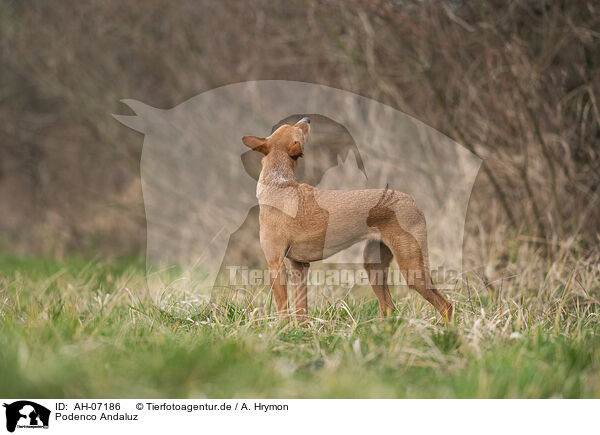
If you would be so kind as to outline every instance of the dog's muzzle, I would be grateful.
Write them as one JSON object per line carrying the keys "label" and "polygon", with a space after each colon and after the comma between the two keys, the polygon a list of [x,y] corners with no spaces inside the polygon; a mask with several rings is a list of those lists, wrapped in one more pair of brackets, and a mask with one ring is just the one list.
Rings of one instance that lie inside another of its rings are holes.
{"label": "dog's muzzle", "polygon": [[307,128],[306,130],[306,134],[308,134],[310,131],[310,120],[308,117],[304,117],[295,124],[297,125],[303,123],[305,123]]}

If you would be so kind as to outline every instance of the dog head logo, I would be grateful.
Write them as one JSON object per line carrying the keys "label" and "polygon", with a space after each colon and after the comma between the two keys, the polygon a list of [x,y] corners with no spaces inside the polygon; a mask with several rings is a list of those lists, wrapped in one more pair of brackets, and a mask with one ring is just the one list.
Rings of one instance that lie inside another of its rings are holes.
{"label": "dog head logo", "polygon": [[14,432],[16,428],[48,428],[50,415],[51,411],[43,406],[31,401],[21,400],[23,401],[17,401],[10,404],[4,404],[6,416],[6,427],[9,432]]}
{"label": "dog head logo", "polygon": [[[258,199],[263,140],[285,124],[284,130],[296,128],[298,137],[286,150],[297,164],[296,174],[299,181],[324,189],[344,190],[388,188],[412,195],[422,209],[428,223],[429,256],[432,269],[441,268],[460,272],[464,223],[471,190],[481,162],[477,156],[439,132],[402,112],[373,100],[345,91],[315,84],[283,81],[256,81],[233,84],[202,93],[169,110],[156,109],[134,100],[122,100],[135,112],[134,116],[114,115],[120,122],[145,135],[141,161],[141,178],[147,222],[147,276],[149,286],[162,289],[192,291],[197,295],[210,294],[220,270],[227,265],[229,248],[245,226],[252,228],[253,242],[238,237],[240,251],[247,266],[253,266],[249,252],[258,244]],[[337,263],[363,263],[362,249],[358,246],[334,255],[325,261]],[[312,122],[296,124],[307,114]],[[318,137],[327,129],[335,132],[331,135]],[[292,203],[288,212],[293,215],[294,208]],[[264,257],[256,260],[264,265]]]}

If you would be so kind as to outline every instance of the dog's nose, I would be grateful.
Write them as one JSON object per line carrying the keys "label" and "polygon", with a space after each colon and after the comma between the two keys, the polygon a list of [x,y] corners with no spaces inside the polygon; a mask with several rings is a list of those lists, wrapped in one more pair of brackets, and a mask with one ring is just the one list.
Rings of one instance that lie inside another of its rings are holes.
{"label": "dog's nose", "polygon": [[307,122],[305,123],[310,124],[310,119],[307,117],[302,118],[299,122]]}

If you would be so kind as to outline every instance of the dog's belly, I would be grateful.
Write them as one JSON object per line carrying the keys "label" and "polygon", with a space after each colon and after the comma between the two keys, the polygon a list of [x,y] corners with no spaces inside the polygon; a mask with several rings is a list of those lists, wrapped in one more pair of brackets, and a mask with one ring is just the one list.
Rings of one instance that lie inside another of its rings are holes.
{"label": "dog's belly", "polygon": [[299,262],[305,263],[322,260],[331,256],[357,243],[362,240],[352,240],[342,245],[325,249],[324,250],[322,245],[316,246],[311,243],[292,243],[287,257]]}
{"label": "dog's belly", "polygon": [[304,240],[292,240],[289,248],[288,257],[299,262],[311,262],[325,259],[366,239],[379,237],[378,233],[371,231],[346,231],[338,233],[334,228],[330,228],[327,234],[323,233],[321,237]]}

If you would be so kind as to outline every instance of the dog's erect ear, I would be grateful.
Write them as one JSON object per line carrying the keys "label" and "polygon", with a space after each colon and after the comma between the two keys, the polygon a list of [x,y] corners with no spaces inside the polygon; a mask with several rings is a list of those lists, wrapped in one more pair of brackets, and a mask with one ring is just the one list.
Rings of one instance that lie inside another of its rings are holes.
{"label": "dog's erect ear", "polygon": [[303,151],[301,146],[299,142],[298,141],[294,141],[294,143],[290,146],[288,150],[288,154],[293,158],[296,159],[303,156]]}
{"label": "dog's erect ear", "polygon": [[269,151],[269,149],[266,138],[262,138],[254,136],[243,136],[242,141],[245,145],[254,150],[262,153],[266,155]]}

